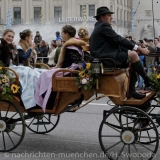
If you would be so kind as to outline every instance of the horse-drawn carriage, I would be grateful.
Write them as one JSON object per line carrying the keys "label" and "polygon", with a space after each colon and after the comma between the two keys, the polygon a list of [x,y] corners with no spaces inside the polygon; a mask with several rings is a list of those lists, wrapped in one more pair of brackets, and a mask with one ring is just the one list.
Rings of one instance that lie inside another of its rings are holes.
{"label": "horse-drawn carriage", "polygon": [[[7,152],[12,150],[19,146],[24,137],[26,127],[30,130],[39,134],[47,133],[53,130],[57,125],[61,114],[68,111],[80,109],[89,103],[94,100],[98,100],[101,98],[108,97],[115,104],[111,110],[104,110],[103,119],[100,125],[99,132],[99,141],[102,149],[109,159],[130,159],[134,158],[139,159],[152,159],[155,155],[159,146],[159,135],[158,128],[160,124],[160,115],[157,114],[156,108],[159,107],[156,97],[156,91],[148,91],[145,98],[141,99],[135,99],[128,97],[128,90],[130,78],[129,79],[128,70],[115,68],[111,70],[104,68],[103,72],[99,61],[92,61],[96,64],[92,71],[97,78],[94,92],[81,88],[77,85],[75,76],[78,71],[74,70],[62,69],[55,72],[52,77],[52,91],[56,92],[54,102],[52,108],[46,109],[45,112],[41,109],[26,110],[23,105],[21,105],[19,96],[15,96],[11,101],[0,99],[0,152]],[[25,121],[28,113],[33,114],[30,118],[30,122],[26,124]],[[15,71],[7,68],[15,74],[16,78],[16,82],[17,86],[19,82],[19,78]],[[55,76],[59,71],[65,76],[59,77]],[[149,124],[140,126],[141,122],[146,122]],[[88,102],[81,104],[82,99]],[[70,74],[65,75],[66,72]]]}

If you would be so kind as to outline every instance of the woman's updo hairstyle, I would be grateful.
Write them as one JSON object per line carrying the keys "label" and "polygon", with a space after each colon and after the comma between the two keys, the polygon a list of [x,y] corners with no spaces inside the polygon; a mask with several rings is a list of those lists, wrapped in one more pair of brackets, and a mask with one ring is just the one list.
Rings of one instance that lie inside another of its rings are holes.
{"label": "woman's updo hairstyle", "polygon": [[85,38],[89,37],[89,33],[87,28],[83,27],[79,28],[78,32],[78,36],[81,38]]}
{"label": "woman's updo hairstyle", "polygon": [[31,32],[32,33],[30,29],[27,29],[19,33],[21,39],[25,40],[25,38],[30,36]]}
{"label": "woman's updo hairstyle", "polygon": [[69,25],[65,25],[62,29],[64,33],[68,33],[70,37],[75,37],[76,33],[76,30],[73,26]]}

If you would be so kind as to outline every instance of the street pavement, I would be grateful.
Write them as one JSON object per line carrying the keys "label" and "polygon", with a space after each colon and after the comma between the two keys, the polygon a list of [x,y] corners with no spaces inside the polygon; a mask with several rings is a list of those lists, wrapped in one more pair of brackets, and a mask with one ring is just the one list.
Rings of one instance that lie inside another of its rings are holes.
{"label": "street pavement", "polygon": [[[0,153],[0,160],[18,160],[16,159],[23,160],[49,160],[53,159],[58,160],[76,159],[85,160],[89,159],[96,160],[107,159],[103,153],[99,143],[98,134],[99,129],[103,116],[103,110],[110,109],[114,106],[110,106],[107,104],[108,98],[104,98],[97,101],[93,101],[93,102],[74,113],[68,112],[61,114],[60,120],[56,128],[52,131],[46,134],[36,134],[26,128],[26,133],[24,138],[21,144],[14,150],[8,153]],[[156,155],[155,160],[159,160],[160,155],[160,151],[159,149]],[[108,144],[112,144],[113,139],[107,142]],[[124,159],[130,159],[126,158],[124,155]],[[25,122],[29,124],[29,121]],[[141,147],[137,148],[141,150]],[[138,159],[137,157],[134,159]],[[153,145],[155,144],[150,144]]]}

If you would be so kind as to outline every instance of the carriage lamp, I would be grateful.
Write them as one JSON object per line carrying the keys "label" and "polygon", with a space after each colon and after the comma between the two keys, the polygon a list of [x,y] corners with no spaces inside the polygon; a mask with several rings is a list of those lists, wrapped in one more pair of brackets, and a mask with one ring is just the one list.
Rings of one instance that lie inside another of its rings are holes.
{"label": "carriage lamp", "polygon": [[94,59],[91,64],[91,69],[93,74],[95,74],[95,76],[99,76],[98,75],[103,73],[103,66],[102,62],[98,59]]}
{"label": "carriage lamp", "polygon": [[91,64],[91,67],[92,75],[93,73],[96,79],[96,89],[99,89],[98,79],[99,75],[103,73],[103,66],[102,62],[98,59],[94,59]]}

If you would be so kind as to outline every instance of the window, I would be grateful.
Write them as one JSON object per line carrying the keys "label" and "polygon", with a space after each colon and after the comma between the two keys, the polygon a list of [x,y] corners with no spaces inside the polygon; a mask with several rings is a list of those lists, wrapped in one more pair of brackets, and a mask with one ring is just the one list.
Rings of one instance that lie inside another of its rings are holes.
{"label": "window", "polygon": [[118,17],[119,13],[119,9],[117,7],[117,20],[119,20],[119,15]]}
{"label": "window", "polygon": [[124,10],[120,10],[120,20],[122,20],[122,11]]}
{"label": "window", "polygon": [[110,5],[110,9],[113,13],[113,5]]}
{"label": "window", "polygon": [[89,5],[89,16],[95,16],[95,5]]}
{"label": "window", "polygon": [[2,24],[1,12],[1,7],[0,10],[0,24]]}
{"label": "window", "polygon": [[86,9],[86,5],[80,5],[80,17],[83,17],[84,16],[84,12]]}
{"label": "window", "polygon": [[62,7],[54,7],[54,18],[61,18],[62,16]]}
{"label": "window", "polygon": [[127,22],[129,22],[129,12],[127,12]]}
{"label": "window", "polygon": [[126,11],[124,11],[124,26],[126,23]]}
{"label": "window", "polygon": [[150,10],[145,10],[145,16],[150,17],[152,16],[152,11]]}
{"label": "window", "polygon": [[20,24],[21,22],[21,7],[14,7],[13,9],[14,23],[15,24]]}
{"label": "window", "polygon": [[34,21],[37,22],[41,22],[41,15],[42,17],[41,12],[41,7],[34,7]]}

